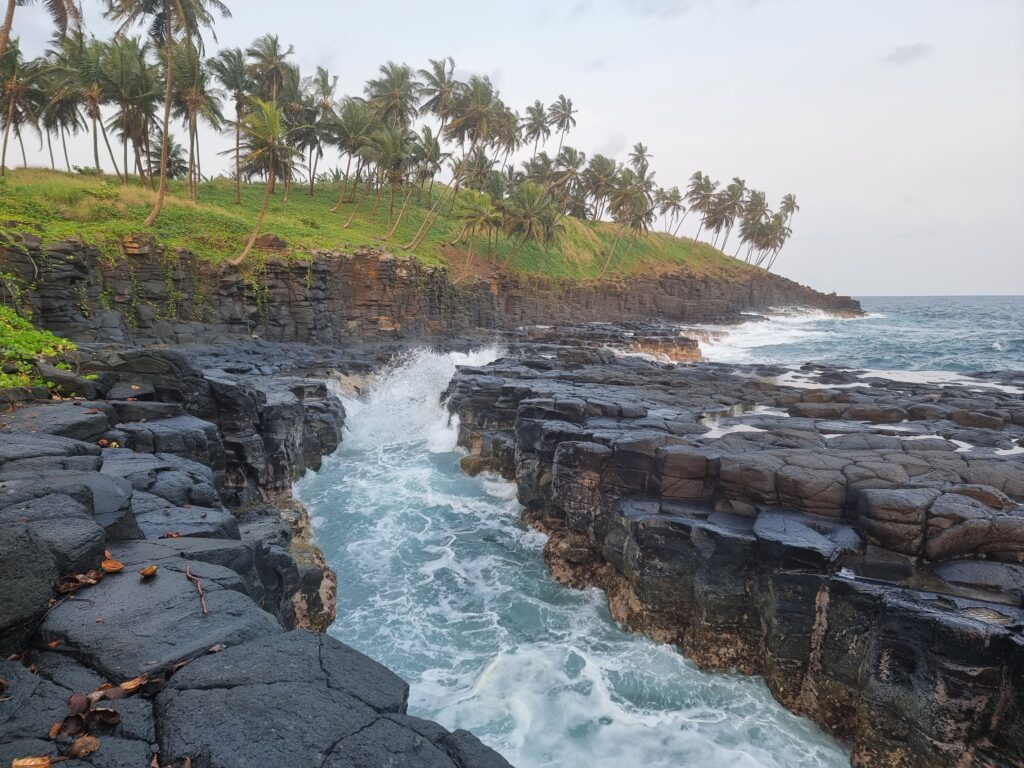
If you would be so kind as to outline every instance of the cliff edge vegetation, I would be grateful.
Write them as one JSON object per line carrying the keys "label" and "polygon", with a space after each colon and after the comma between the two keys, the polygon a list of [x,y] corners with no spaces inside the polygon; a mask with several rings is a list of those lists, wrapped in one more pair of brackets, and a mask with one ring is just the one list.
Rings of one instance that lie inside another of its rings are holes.
{"label": "cliff edge vegetation", "polygon": [[[238,256],[252,232],[264,193],[263,184],[242,184],[242,204],[237,204],[235,182],[219,178],[200,185],[201,201],[190,202],[186,181],[172,182],[162,214],[151,229],[142,224],[157,194],[138,183],[120,184],[117,179],[95,174],[75,174],[39,169],[12,169],[0,184],[0,232],[31,232],[47,242],[78,239],[101,248],[111,258],[120,256],[124,241],[139,237],[150,238],[166,247],[185,250],[217,264]],[[498,225],[474,224],[474,211],[479,211],[482,195],[472,190],[461,190],[455,206],[446,206],[415,254],[422,263],[448,266],[457,279],[485,270],[578,279],[683,271],[725,279],[760,269],[730,257],[708,244],[662,232],[623,232],[621,225],[562,217],[559,234],[549,242],[505,233]],[[417,233],[441,189],[430,192],[428,184],[412,192],[405,215],[388,239],[389,199],[386,187],[377,206],[372,199],[342,203],[337,213],[330,213],[345,183],[323,183],[311,197],[306,189],[293,189],[286,199],[282,187],[271,197],[262,229],[270,238],[266,246],[278,256],[306,257],[310,251],[393,247],[397,251]]]}

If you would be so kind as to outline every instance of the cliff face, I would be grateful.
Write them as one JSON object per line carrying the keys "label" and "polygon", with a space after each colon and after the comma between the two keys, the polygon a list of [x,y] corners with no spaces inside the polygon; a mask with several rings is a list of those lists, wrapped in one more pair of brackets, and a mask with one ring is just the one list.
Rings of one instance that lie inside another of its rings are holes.
{"label": "cliff face", "polygon": [[[70,242],[45,246],[34,236],[19,236],[15,242],[0,246],[0,273],[12,274],[23,287],[20,301],[32,306],[34,321],[58,333],[80,340],[121,341],[131,337],[174,343],[217,340],[222,337],[255,334],[267,340],[327,344],[350,338],[428,338],[475,328],[501,329],[536,324],[560,324],[593,321],[661,320],[697,323],[728,319],[740,312],[763,310],[773,306],[802,305],[834,312],[860,312],[859,303],[847,297],[822,294],[779,276],[753,272],[743,280],[726,282],[702,276],[675,274],[592,283],[512,276],[454,284],[447,270],[374,250],[352,254],[322,253],[305,262],[275,258],[242,270],[210,264],[188,253],[171,253],[131,243],[127,255],[112,263],[94,247]],[[0,299],[13,302],[10,289]]]}

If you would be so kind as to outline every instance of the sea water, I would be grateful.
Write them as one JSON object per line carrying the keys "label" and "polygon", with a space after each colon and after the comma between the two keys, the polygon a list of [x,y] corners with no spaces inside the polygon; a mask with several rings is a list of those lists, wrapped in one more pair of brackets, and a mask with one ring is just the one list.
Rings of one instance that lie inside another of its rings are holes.
{"label": "sea water", "polygon": [[513,485],[493,477],[470,478],[459,471],[455,428],[439,399],[458,365],[481,365],[499,356],[490,348],[470,355],[419,351],[396,361],[363,397],[346,397],[347,421],[343,447],[297,485],[297,493],[313,517],[317,541],[339,578],[338,617],[329,633],[391,668],[411,683],[410,714],[437,720],[450,729],[467,728],[519,768],[819,768],[847,765],[845,751],[810,722],[790,714],[775,702],[759,678],[699,671],[673,648],[622,631],[609,616],[602,592],[570,590],[553,582],[542,559],[543,535],[523,527]]}
{"label": "sea water", "polygon": [[1024,370],[1024,296],[986,296],[982,297],[868,297],[860,299],[867,316],[860,318],[838,318],[816,310],[777,310],[732,327],[705,327],[696,329],[709,337],[700,344],[707,360],[730,363],[769,363],[796,365],[811,362],[879,370],[970,372],[998,370]]}

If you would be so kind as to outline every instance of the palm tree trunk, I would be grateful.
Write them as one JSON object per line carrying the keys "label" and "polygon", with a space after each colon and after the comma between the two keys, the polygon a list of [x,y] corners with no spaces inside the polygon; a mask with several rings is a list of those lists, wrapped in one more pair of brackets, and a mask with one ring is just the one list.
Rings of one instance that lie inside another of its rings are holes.
{"label": "palm tree trunk", "polygon": [[102,135],[116,175],[118,176],[119,181],[123,181],[120,171],[117,164],[115,156],[112,150],[106,130],[101,118],[99,124]]}
{"label": "palm tree trunk", "polygon": [[160,179],[157,200],[153,209],[145,221],[145,226],[153,226],[162,209],[167,191],[168,174],[169,144],[170,140],[169,127],[173,89],[173,32],[171,8],[171,0],[165,0],[164,4],[167,71],[163,123],[160,170]]}
{"label": "palm tree trunk", "polygon": [[60,129],[61,133],[61,137],[63,152],[65,159],[67,170],[70,173],[72,169],[71,169],[69,157],[66,144],[66,134],[65,129],[62,124]]}
{"label": "palm tree trunk", "polygon": [[0,27],[0,57],[3,57],[8,47],[11,29],[13,24],[13,18],[16,4],[16,0],[8,0],[6,11],[2,27]]}
{"label": "palm tree trunk", "polygon": [[678,237],[679,231],[689,212],[689,210],[687,210],[680,219],[673,233],[674,236]]}
{"label": "palm tree trunk", "polygon": [[394,234],[407,210],[415,185],[411,184],[402,207],[399,212],[398,217],[391,228],[386,237],[385,240],[389,240]]}
{"label": "palm tree trunk", "polygon": [[46,133],[47,145],[49,154],[51,162],[51,169],[56,170],[54,155],[52,146],[51,133],[48,129]]}
{"label": "palm tree trunk", "polygon": [[19,128],[16,132],[22,156],[23,162],[22,168],[27,168],[27,157],[24,146],[22,133]]}
{"label": "palm tree trunk", "polygon": [[264,199],[258,215],[254,230],[245,248],[240,256],[228,262],[231,266],[238,266],[250,254],[257,240],[265,218],[271,194],[271,189],[275,178],[274,165],[271,162],[270,175],[266,186]]}
{"label": "palm tree trunk", "polygon": [[437,219],[437,213],[445,196],[445,190],[453,188],[453,199],[457,197],[461,177],[476,146],[479,139],[479,135],[474,135],[469,151],[464,154],[462,162],[452,181],[448,184],[428,213],[415,237],[410,243],[403,247],[404,250],[410,250],[419,246],[429,233]]}
{"label": "palm tree trunk", "polygon": [[10,131],[13,122],[14,106],[14,97],[13,94],[9,97],[9,105],[5,124],[2,148],[0,151],[0,178],[6,174],[6,157]]}
{"label": "palm tree trunk", "polygon": [[388,222],[387,229],[390,233],[393,219],[395,195],[395,187],[394,183],[389,183],[389,190],[390,196],[388,214]]}
{"label": "palm tree trunk", "polygon": [[363,194],[361,195],[359,200],[355,204],[352,212],[349,218],[343,226],[343,228],[347,228],[351,226],[358,212],[359,207],[368,192],[364,190]]}
{"label": "palm tree trunk", "polygon": [[99,149],[97,120],[95,116],[92,117],[93,131],[93,143],[95,167],[97,171],[101,171],[99,156]]}
{"label": "palm tree trunk", "polygon": [[188,194],[189,200],[194,202],[194,134],[192,126],[191,115],[188,120],[189,149],[188,154],[187,180]]}
{"label": "palm tree trunk", "polygon": [[122,166],[124,169],[123,185],[127,185],[127,178],[129,174],[128,169],[128,142],[127,133],[122,137],[123,151],[123,162]]}
{"label": "palm tree trunk", "polygon": [[236,118],[235,141],[235,170],[236,192],[236,204],[241,205],[241,182],[240,159],[240,123],[242,115],[241,105],[236,102]]}
{"label": "palm tree trunk", "polygon": [[202,166],[200,140],[198,132],[198,124],[197,121],[194,130],[195,136],[196,158],[196,171],[195,194],[195,199],[198,200],[198,187],[202,180]]}
{"label": "palm tree trunk", "polygon": [[625,231],[626,227],[623,223],[618,232],[611,248],[609,252],[607,260],[600,274],[602,278],[607,271],[611,263],[613,254],[618,243]]}

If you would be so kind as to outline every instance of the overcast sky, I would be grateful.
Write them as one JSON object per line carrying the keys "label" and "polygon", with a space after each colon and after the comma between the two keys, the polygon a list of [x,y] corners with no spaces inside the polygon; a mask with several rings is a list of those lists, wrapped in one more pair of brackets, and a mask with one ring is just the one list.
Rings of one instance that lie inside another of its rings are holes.
{"label": "overcast sky", "polygon": [[[224,46],[245,46],[268,30],[296,46],[296,60],[307,73],[319,63],[341,77],[339,92],[357,94],[379,64],[389,59],[424,67],[428,57],[454,56],[461,74],[488,73],[507,102],[521,111],[537,97],[548,103],[564,92],[579,108],[578,125],[567,141],[585,152],[614,154],[622,161],[634,141],[649,145],[659,184],[683,186],[697,168],[723,183],[738,175],[774,200],[794,192],[802,208],[794,223],[794,235],[779,259],[776,271],[822,290],[861,295],[1024,293],[1024,0],[528,0],[482,3],[477,0],[393,0],[381,3],[340,2],[336,0],[226,0],[235,16],[216,25],[219,44],[208,40],[209,54]],[[28,6],[17,10],[14,32],[28,55],[41,54],[50,32],[43,11]],[[87,23],[98,35],[108,32],[97,0],[86,0]],[[80,165],[90,163],[88,143],[82,140],[73,150]],[[204,173],[218,163],[227,171],[228,160],[205,159]],[[38,151],[29,162],[49,163]]]}

